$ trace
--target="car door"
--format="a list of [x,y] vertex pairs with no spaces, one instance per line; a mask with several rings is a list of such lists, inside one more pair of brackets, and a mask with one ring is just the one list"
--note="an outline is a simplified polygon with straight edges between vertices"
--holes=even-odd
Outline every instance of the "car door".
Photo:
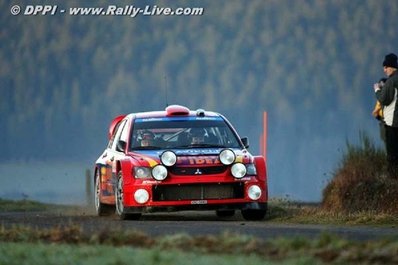
[[125,153],[129,127],[128,125],[130,121],[126,118],[126,119],[122,120],[116,131],[114,139],[110,148],[108,151],[107,160],[108,165],[112,165],[112,171],[111,182],[113,187],[115,187],[117,179],[118,170],[118,166],[117,164],[119,160],[123,159],[126,154]]
[[117,143],[120,138],[122,130],[126,127],[127,119],[124,119],[116,125],[115,132],[112,136],[108,144],[107,148],[104,152],[101,157],[102,158],[102,162],[106,168],[106,172],[102,172],[102,190],[104,198],[108,203],[114,202],[114,194],[116,182],[116,177],[115,173],[116,169],[116,164],[115,162],[119,156],[124,155],[119,151],[117,151]]

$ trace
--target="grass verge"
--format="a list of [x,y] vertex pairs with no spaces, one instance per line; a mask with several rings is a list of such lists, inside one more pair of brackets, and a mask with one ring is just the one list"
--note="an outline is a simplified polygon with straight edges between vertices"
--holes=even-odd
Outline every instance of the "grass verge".
[[391,213],[381,212],[370,210],[357,211],[353,212],[339,211],[333,211],[325,208],[320,204],[304,204],[296,202],[291,202],[280,199],[272,199],[269,203],[268,211],[266,221],[270,222],[283,223],[310,224],[359,225],[376,226],[397,227],[398,223],[398,215]]
[[28,200],[21,200],[17,201],[11,200],[1,199],[0,197],[0,212],[22,211],[45,211],[49,210],[54,207],[48,204],[44,204],[39,202]]
[[281,238],[268,241],[260,240],[254,237],[226,233],[216,236],[191,236],[180,234],[153,238],[136,231],[105,230],[92,234],[83,233],[78,226],[48,229],[38,229],[26,227],[15,227],[11,229],[0,228],[0,264],[128,264],[209,264],[240,264],[244,263],[255,264],[318,264],[326,263],[345,264],[396,264],[398,260],[398,241],[386,240],[367,242],[348,241],[325,233],[314,239],[300,238]]
[[43,212],[61,213],[68,214],[76,214],[89,213],[93,211],[93,210],[86,207],[81,206],[65,205],[59,205],[43,203],[35,201],[29,200],[19,200],[17,201],[13,200],[9,200],[0,198],[0,212],[36,212],[34,211]]
[[[227,265],[238,265],[242,264],[261,265],[265,265],[282,264],[281,262],[269,260],[265,260],[258,256],[220,255],[196,253],[191,252],[189,253],[176,250],[164,251],[160,249],[150,249],[134,248],[127,246],[119,246],[119,247],[100,245],[95,246],[89,245],[79,245],[81,246],[59,244],[55,245],[24,243],[17,244],[13,243],[0,243],[0,264],[17,265],[30,264],[28,265],[41,264],[52,264],[56,265],[69,264],[91,264],[95,265],[110,264],[135,264],[158,265],[206,265],[210,264]],[[285,260],[283,264],[317,264],[317,262],[306,257],[303,261],[299,260]]]

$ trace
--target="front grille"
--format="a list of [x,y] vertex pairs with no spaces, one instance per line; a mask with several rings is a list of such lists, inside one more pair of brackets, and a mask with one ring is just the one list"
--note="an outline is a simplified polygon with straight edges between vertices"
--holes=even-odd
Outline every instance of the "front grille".
[[208,167],[172,167],[169,172],[175,175],[202,175],[219,174],[223,173],[228,168],[225,166],[210,166],[212,167],[206,166]]
[[244,184],[240,182],[238,183],[226,183],[199,184],[177,185],[165,185],[153,186],[152,190],[153,194],[153,201],[169,201],[192,200],[198,200],[221,199],[231,199],[244,198]]

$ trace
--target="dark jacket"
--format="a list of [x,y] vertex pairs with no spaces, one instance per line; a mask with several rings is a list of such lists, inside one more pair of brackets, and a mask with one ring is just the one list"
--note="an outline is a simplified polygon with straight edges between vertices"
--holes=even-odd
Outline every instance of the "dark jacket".
[[388,78],[381,90],[376,92],[376,97],[378,101],[382,104],[383,108],[384,120],[387,126],[398,127],[398,102],[397,98],[398,78],[398,69]]

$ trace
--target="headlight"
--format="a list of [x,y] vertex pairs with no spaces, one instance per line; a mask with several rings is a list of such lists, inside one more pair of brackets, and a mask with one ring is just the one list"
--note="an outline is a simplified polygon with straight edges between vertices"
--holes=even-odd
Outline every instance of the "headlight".
[[253,200],[257,200],[261,197],[262,193],[261,189],[260,187],[256,185],[253,185],[249,187],[248,192],[248,197]]
[[247,175],[257,175],[257,173],[256,168],[254,164],[246,164]]
[[228,149],[225,149],[221,151],[219,157],[222,164],[226,165],[230,165],[234,162],[236,157],[234,152],[232,150]]
[[149,199],[149,193],[144,189],[138,189],[134,194],[134,198],[136,202],[141,204],[146,203]]
[[152,176],[149,174],[151,174],[150,169],[149,167],[134,167],[134,174],[135,178],[148,178]]
[[235,163],[231,168],[231,172],[234,177],[239,179],[244,177],[246,174],[246,168],[244,164],[240,163]]
[[152,170],[152,174],[153,178],[159,181],[164,180],[167,176],[168,173],[166,167],[162,165],[156,165]]
[[177,158],[175,153],[171,151],[164,151],[160,157],[160,161],[161,159],[162,164],[169,167],[175,165]]

